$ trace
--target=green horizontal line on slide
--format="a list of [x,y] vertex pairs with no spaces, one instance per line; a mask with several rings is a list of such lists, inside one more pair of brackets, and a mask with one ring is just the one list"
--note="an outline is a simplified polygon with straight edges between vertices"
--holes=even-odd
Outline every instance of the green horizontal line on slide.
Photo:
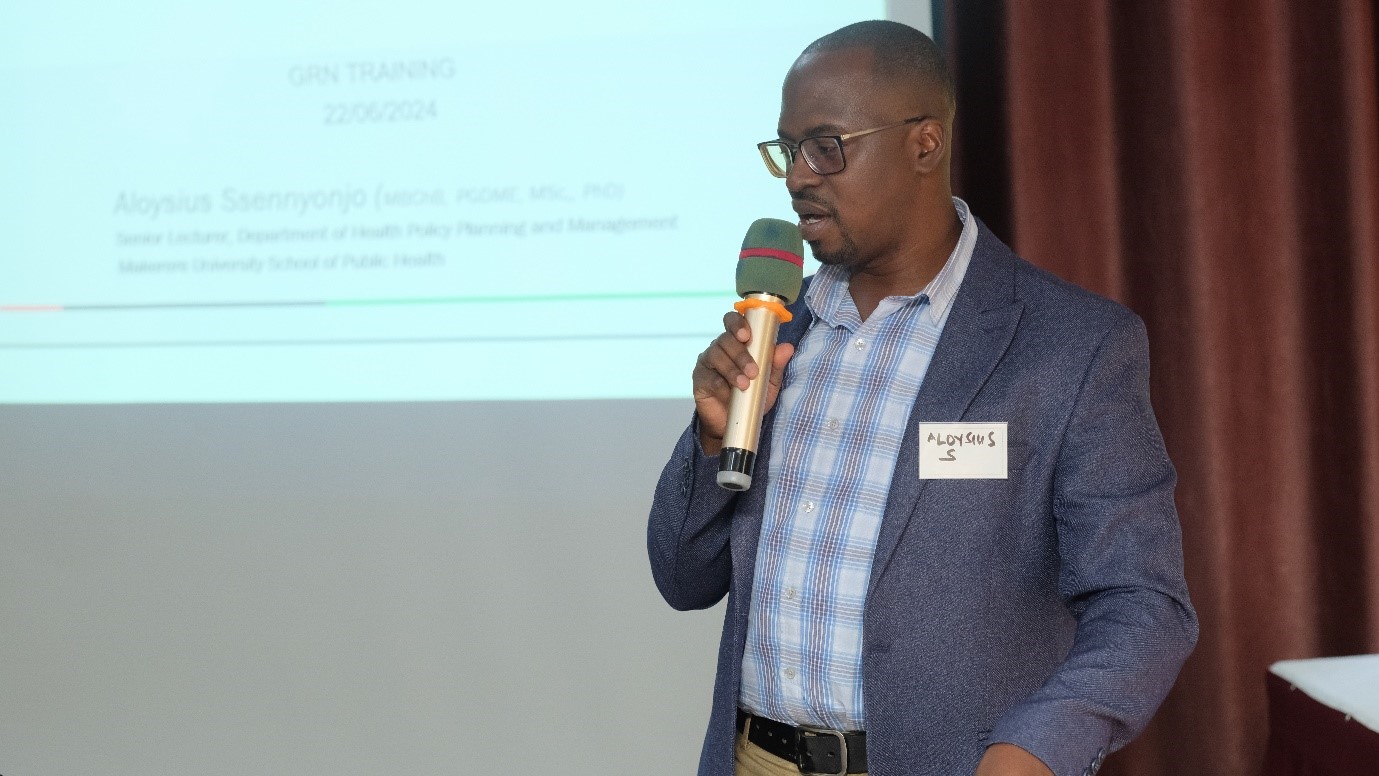
[[545,303],[580,302],[606,302],[716,298],[730,301],[732,295],[724,291],[683,291],[667,292],[545,294],[431,297],[252,301],[47,304],[0,304],[0,313],[48,313],[94,311],[225,309],[375,306]]
[[337,300],[327,300],[326,305],[334,306],[429,304],[470,304],[611,301],[667,299],[716,298],[729,299],[733,295],[726,291],[684,291],[678,292],[598,293],[562,294],[538,294],[491,296],[473,296]]
[[586,334],[580,335],[411,337],[283,340],[222,340],[144,341],[26,342],[0,343],[0,351],[20,350],[137,349],[236,347],[281,347],[431,345],[513,343],[524,344],[558,342],[612,342],[674,340],[689,340],[701,342],[713,335],[710,331],[696,332],[674,332],[659,334]]

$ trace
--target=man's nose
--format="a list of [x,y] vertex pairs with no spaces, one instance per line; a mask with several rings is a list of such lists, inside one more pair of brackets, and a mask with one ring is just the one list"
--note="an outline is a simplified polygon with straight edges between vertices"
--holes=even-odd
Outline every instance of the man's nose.
[[821,181],[822,177],[811,168],[805,159],[802,151],[797,148],[793,150],[792,162],[786,176],[786,183],[788,191],[794,194],[808,188],[818,185]]

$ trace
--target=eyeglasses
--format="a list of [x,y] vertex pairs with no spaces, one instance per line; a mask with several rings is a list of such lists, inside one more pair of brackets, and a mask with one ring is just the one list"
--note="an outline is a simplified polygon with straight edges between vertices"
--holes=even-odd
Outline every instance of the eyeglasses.
[[757,146],[768,169],[774,177],[785,178],[793,166],[797,152],[801,154],[811,170],[820,175],[832,175],[843,171],[847,165],[843,150],[843,141],[901,126],[927,120],[931,116],[920,116],[883,126],[840,135],[826,135],[803,138],[798,144],[782,140],[761,142]]

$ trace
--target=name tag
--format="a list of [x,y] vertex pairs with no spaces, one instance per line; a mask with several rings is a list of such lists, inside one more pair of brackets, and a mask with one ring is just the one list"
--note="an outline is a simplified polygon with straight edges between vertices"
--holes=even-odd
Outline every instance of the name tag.
[[924,423],[919,424],[919,479],[1007,479],[1007,423]]

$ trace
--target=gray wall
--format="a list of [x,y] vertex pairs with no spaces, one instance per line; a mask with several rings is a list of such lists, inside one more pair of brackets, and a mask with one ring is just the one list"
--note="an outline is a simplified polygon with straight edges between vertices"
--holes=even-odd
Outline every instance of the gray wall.
[[661,602],[650,578],[644,546],[645,517],[655,479],[691,409],[688,401],[635,402],[179,406],[0,407],[0,760],[5,776],[68,774],[275,774],[478,773],[498,764],[500,773],[636,774],[692,772],[707,715],[720,611],[676,614]]

